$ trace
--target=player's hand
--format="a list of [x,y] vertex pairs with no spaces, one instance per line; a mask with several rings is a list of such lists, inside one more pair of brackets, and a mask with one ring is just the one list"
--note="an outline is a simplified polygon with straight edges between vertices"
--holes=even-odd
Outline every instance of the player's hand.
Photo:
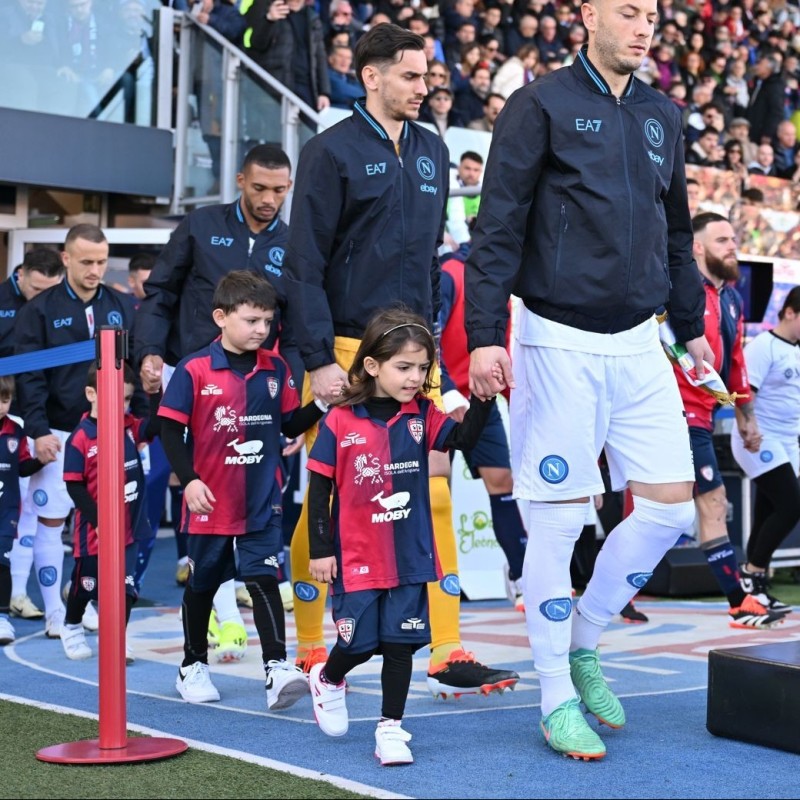
[[140,371],[140,376],[144,391],[149,394],[157,393],[161,387],[162,383],[163,360],[159,355],[151,354],[143,358]]
[[34,439],[34,455],[38,460],[44,464],[50,463],[56,460],[61,449],[59,437],[51,433]]
[[511,367],[511,360],[505,348],[498,346],[477,347],[470,355],[469,386],[470,392],[483,401],[488,400],[502,392],[507,388],[515,388],[515,383]]
[[348,385],[347,374],[338,364],[332,363],[309,372],[310,387],[314,398],[329,404],[335,401],[341,394],[342,388]]
[[743,419],[737,417],[737,428],[742,438],[745,449],[750,452],[757,453],[760,449],[763,439],[758,427],[755,417],[751,417]]
[[305,442],[305,434],[303,433],[293,439],[286,439],[286,445],[280,454],[284,457],[290,456],[300,451]]
[[331,101],[329,97],[325,95],[319,95],[316,102],[317,110],[320,112],[330,107],[331,105]]
[[698,380],[702,380],[705,376],[704,360],[710,364],[714,364],[715,356],[704,335],[688,341],[684,344],[688,352],[692,357],[695,363],[696,373]]
[[193,513],[209,513],[213,512],[214,508],[213,504],[216,503],[216,498],[204,482],[199,479],[194,479],[185,487],[184,496],[188,509]]
[[309,563],[309,571],[312,578],[316,581],[321,583],[332,584],[337,575],[337,566],[335,556],[316,559],[311,559]]

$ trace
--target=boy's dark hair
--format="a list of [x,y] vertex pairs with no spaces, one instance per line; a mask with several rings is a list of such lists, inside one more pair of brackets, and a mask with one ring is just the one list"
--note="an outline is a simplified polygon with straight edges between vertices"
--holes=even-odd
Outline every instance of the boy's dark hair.
[[240,172],[245,172],[250,165],[254,164],[266,169],[275,170],[286,168],[291,172],[291,163],[287,155],[279,146],[267,144],[260,144],[252,148],[246,155]]
[[64,267],[62,259],[59,253],[54,250],[47,247],[35,247],[26,253],[20,266],[24,272],[38,272],[48,277],[54,277],[62,275],[64,271]]
[[746,189],[741,192],[740,199],[746,199],[756,204],[760,204],[764,202],[764,192],[756,187]]
[[[97,390],[97,378],[98,370],[96,362],[92,362],[89,367],[86,380],[86,387],[92,388]],[[136,385],[136,376],[134,370],[126,360],[123,364],[123,380],[124,384]]]
[[700,212],[692,220],[692,228],[694,234],[700,233],[703,230],[710,224],[717,222],[729,222],[728,218],[716,212]]
[[87,223],[82,223],[76,225],[69,229],[65,238],[65,246],[78,239],[82,239],[94,243],[99,244],[107,241],[105,234],[99,226]]
[[385,363],[408,344],[416,344],[426,350],[430,363],[427,375],[421,390],[426,395],[432,388],[431,372],[436,359],[436,348],[434,339],[425,320],[405,306],[398,305],[376,312],[368,322],[352,365],[348,373],[350,386],[344,391],[340,403],[348,405],[364,402],[375,395],[375,379],[365,370],[364,361],[368,356],[380,363]]
[[424,51],[425,42],[422,36],[411,32],[395,24],[376,25],[360,37],[356,45],[354,56],[355,72],[359,82],[363,85],[362,70],[370,64],[382,71],[399,60],[397,55],[405,50]]
[[13,399],[15,392],[15,380],[13,376],[8,375],[6,376],[0,376],[0,400],[5,401],[3,402]]
[[274,310],[277,305],[277,293],[274,287],[267,280],[256,273],[248,270],[234,270],[223,277],[217,285],[212,301],[212,309],[220,309],[227,314],[231,313],[244,304],[249,304],[257,308],[270,311]]
[[131,257],[128,267],[129,273],[134,273],[143,270],[153,270],[156,261],[156,257],[153,253],[138,253]]
[[781,320],[785,317],[785,312],[789,307],[796,313],[800,313],[800,286],[794,286],[788,293],[781,309],[778,314],[778,318]]

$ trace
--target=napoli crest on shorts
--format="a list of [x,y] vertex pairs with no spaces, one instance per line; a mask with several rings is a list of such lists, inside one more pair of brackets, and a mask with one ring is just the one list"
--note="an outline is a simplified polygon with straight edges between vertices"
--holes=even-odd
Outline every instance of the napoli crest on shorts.
[[110,311],[107,316],[107,321],[109,325],[118,326],[122,327],[123,323],[123,319],[121,313],[118,311]]
[[408,421],[408,428],[411,435],[417,444],[421,443],[424,433],[424,424],[422,419],[418,418],[413,418]]
[[94,590],[96,585],[96,581],[94,577],[85,576],[81,578],[81,586],[86,592],[90,593]]
[[714,471],[712,465],[705,465],[700,468],[700,474],[705,480],[710,482],[714,476]]
[[33,498],[34,504],[40,507],[45,506],[48,501],[48,496],[46,492],[42,489],[37,489],[33,494]]
[[642,589],[652,576],[653,572],[643,572],[641,573],[632,573],[626,576],[626,581],[635,588]]
[[569,472],[569,468],[565,459],[557,455],[549,455],[542,459],[539,466],[539,472],[542,479],[551,484],[558,484],[564,481]]
[[351,643],[355,628],[355,620],[352,618],[345,618],[336,621],[335,624],[339,637],[347,644]]
[[277,395],[279,386],[277,378],[273,377],[267,377],[267,386],[269,394],[272,399],[275,399]]
[[665,136],[663,127],[659,121],[652,118],[649,118],[644,124],[644,129],[646,137],[652,146],[656,147],[660,147],[663,145]]
[[7,440],[7,445],[9,453],[13,454],[17,451],[18,447],[18,439],[14,437],[9,437]]
[[773,460],[774,456],[772,452],[768,450],[765,450],[760,453],[760,460],[765,463],[769,463]]
[[791,368],[784,370],[784,377],[788,380],[792,378],[794,374],[793,370]]
[[557,598],[549,599],[540,604],[539,609],[542,615],[548,620],[557,622],[569,619],[572,611],[572,601],[568,596],[563,598]]
[[434,163],[428,156],[422,156],[417,159],[416,165],[419,173],[424,180],[429,181],[435,177],[436,172]]
[[319,590],[311,584],[306,582],[299,581],[294,584],[294,594],[301,602],[313,602],[319,595]]

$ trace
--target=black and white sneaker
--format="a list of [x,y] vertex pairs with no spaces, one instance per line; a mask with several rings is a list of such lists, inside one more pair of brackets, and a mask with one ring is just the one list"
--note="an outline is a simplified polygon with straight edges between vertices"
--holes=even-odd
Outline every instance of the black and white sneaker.
[[769,610],[772,614],[784,615],[792,613],[793,607],[781,601],[769,593],[769,581],[765,572],[751,572],[746,570],[744,566],[740,566],[740,584],[744,592],[751,595],[763,606]]

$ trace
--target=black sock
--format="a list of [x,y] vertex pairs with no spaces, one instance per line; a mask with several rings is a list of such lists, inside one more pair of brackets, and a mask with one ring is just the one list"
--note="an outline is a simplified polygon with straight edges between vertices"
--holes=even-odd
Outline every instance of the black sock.
[[0,563],[0,614],[9,614],[10,609],[11,589],[11,578],[10,567]]
[[270,660],[286,660],[286,649],[285,616],[277,579],[273,575],[242,578],[253,602],[253,614],[254,622],[261,644],[263,662],[265,666]]
[[402,720],[412,675],[413,655],[416,648],[412,645],[382,642],[381,647],[383,658],[381,678],[383,700],[382,705],[382,717],[391,719]]
[[208,663],[208,626],[211,612],[213,608],[213,599],[217,589],[208,590],[203,592],[195,592],[188,584],[184,591],[182,607],[182,621],[184,633],[184,658],[182,666],[187,667],[196,662]]
[[360,653],[352,653],[341,648],[336,644],[331,651],[322,673],[322,677],[329,683],[336,685],[340,684],[348,673],[357,666],[368,661],[376,652],[372,650]]

